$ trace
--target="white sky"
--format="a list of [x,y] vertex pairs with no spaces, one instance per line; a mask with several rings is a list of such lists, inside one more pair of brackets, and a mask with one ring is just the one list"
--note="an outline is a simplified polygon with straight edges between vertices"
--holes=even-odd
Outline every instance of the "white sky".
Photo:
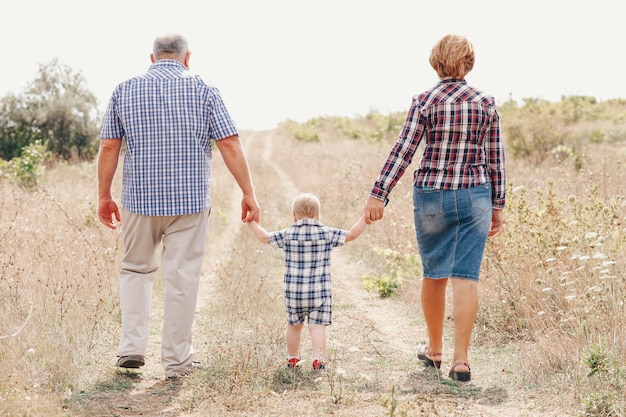
[[433,86],[438,80],[427,59],[434,43],[448,32],[466,35],[476,49],[476,65],[466,80],[502,101],[532,97],[553,100],[570,95],[589,95],[599,99],[626,98],[626,29],[624,8],[619,0],[474,0],[319,0],[313,1],[291,0],[112,0],[106,1],[72,0],[21,0],[3,3],[0,16],[0,34],[3,44],[0,83],[0,97],[22,91],[37,75],[38,66],[55,58],[82,74],[104,110],[112,89],[121,81],[147,70],[154,36],[175,31],[187,36],[192,52],[190,69],[219,88],[239,129],[269,130],[285,119],[303,121],[322,115],[357,116],[376,110],[384,113],[408,109],[412,95]]

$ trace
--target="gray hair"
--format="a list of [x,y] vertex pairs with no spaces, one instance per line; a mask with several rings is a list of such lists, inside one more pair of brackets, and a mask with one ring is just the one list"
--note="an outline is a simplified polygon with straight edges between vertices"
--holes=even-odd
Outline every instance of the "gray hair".
[[167,35],[159,36],[154,40],[153,53],[155,60],[161,59],[165,55],[175,56],[177,58],[182,59],[188,51],[188,47],[187,40],[182,35],[176,34],[169,34]]

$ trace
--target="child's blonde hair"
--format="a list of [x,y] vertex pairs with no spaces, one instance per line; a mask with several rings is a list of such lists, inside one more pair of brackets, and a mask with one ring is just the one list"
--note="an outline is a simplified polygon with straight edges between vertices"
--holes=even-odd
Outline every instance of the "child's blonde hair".
[[318,197],[313,194],[309,193],[301,193],[294,199],[292,207],[292,211],[296,216],[297,219],[306,218],[319,219],[320,215],[320,207],[321,205]]

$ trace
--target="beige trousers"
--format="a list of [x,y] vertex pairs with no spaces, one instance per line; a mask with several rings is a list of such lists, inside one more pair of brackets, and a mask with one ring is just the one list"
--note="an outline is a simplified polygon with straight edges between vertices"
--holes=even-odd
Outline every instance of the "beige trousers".
[[159,267],[157,256],[158,247],[162,244],[161,259],[162,274],[164,279],[164,320],[162,332],[161,360],[166,376],[175,376],[190,370],[194,352],[192,345],[192,327],[195,313],[201,269],[208,229],[209,212],[188,215],[172,216],[142,216],[122,209],[122,233],[125,249],[120,276],[120,299],[122,314],[122,332],[118,352],[118,356],[135,355],[145,355],[149,339],[152,297],[154,277]]

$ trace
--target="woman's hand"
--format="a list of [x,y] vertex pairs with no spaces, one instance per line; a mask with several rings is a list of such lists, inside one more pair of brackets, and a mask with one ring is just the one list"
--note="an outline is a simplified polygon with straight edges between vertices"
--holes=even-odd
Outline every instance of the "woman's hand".
[[366,202],[364,210],[364,215],[366,223],[370,224],[375,221],[381,220],[383,218],[384,208],[384,201],[378,199],[370,196]]
[[503,210],[499,209],[493,209],[492,212],[491,226],[489,231],[488,234],[489,237],[493,236],[498,233],[502,226],[503,222]]

